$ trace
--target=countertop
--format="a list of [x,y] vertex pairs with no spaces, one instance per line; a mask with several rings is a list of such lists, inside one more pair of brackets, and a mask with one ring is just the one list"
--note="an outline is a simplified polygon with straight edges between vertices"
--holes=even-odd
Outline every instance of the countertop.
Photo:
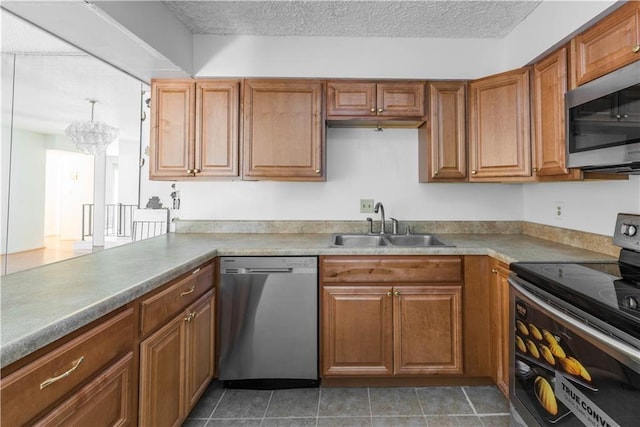
[[614,257],[520,234],[437,234],[440,238],[454,247],[404,248],[400,247],[350,248],[331,247],[331,234],[198,234],[172,233],[165,235],[4,276],[0,286],[0,320],[1,324],[0,351],[0,365],[4,367],[151,291],[176,277],[217,256],[336,255],[488,255],[507,263],[518,261],[614,261]]

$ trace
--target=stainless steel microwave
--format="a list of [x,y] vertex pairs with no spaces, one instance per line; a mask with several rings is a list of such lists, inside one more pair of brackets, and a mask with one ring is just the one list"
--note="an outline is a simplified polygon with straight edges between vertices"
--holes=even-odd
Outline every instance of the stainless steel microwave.
[[597,79],[566,93],[565,97],[567,130],[566,141],[567,166],[571,168],[580,168],[587,171],[632,174],[640,174],[640,60]]

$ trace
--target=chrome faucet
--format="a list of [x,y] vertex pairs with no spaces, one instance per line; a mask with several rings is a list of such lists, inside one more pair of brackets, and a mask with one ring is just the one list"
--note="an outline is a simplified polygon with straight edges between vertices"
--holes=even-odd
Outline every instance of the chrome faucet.
[[380,210],[381,218],[381,225],[380,234],[385,234],[385,217],[384,208],[382,204],[383,203],[377,202],[374,208],[374,213],[378,213]]
[[399,223],[397,219],[392,217],[390,219],[392,222],[392,234],[396,235],[397,233],[398,235],[398,229]]

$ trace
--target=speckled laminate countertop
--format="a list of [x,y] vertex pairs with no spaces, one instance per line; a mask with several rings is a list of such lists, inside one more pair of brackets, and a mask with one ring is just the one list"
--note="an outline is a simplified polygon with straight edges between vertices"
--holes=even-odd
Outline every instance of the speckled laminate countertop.
[[613,261],[613,257],[519,234],[438,234],[440,238],[456,247],[405,248],[399,247],[358,248],[339,248],[330,246],[331,234],[193,234],[173,233],[142,241],[4,276],[0,286],[0,364],[4,367],[147,293],[179,275],[216,256],[332,255],[488,255],[507,263],[518,261]]

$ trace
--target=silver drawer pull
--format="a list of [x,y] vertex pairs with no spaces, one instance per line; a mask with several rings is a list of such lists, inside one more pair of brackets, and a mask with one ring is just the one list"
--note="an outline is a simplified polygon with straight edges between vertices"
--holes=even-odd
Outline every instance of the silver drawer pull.
[[67,371],[60,375],[46,380],[40,384],[40,388],[41,390],[58,381],[68,376],[79,367],[79,366],[84,359],[84,355],[82,357],[75,361],[72,367]]
[[199,267],[200,268],[196,268],[192,273],[192,275],[196,274],[200,272],[201,268]]
[[192,293],[195,289],[195,285],[194,285],[189,289],[180,293],[180,297],[185,296]]

